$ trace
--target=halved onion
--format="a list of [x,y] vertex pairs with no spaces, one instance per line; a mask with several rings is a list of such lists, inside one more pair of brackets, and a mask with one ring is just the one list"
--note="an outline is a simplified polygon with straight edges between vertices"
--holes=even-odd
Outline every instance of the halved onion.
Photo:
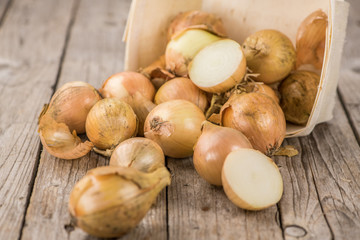
[[213,43],[202,49],[194,58],[189,67],[189,76],[193,83],[203,90],[208,92],[217,93],[221,93],[226,91],[233,87],[237,84],[241,82],[246,72],[246,60],[241,47],[237,42],[230,39],[224,39]]

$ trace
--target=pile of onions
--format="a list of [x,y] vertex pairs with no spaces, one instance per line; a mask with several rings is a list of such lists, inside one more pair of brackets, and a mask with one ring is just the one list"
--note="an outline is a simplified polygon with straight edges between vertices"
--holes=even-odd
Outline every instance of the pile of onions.
[[202,132],[194,148],[193,162],[196,170],[199,175],[211,184],[220,186],[222,185],[221,178],[221,174],[223,163],[227,155],[231,152],[237,149],[242,148],[252,148],[251,144],[244,134],[232,128],[223,127],[217,126],[207,121],[202,124]]
[[191,80],[187,78],[179,77],[180,78],[175,78],[161,86],[157,92],[154,100],[155,104],[159,104],[167,101],[179,99],[187,100],[193,103],[199,107],[203,112],[207,109],[208,103],[206,93],[201,90],[195,85],[193,84]]
[[144,133],[145,137],[151,139],[159,144],[166,156],[177,158],[182,158],[191,156],[193,153],[193,148],[197,140],[201,133],[201,125],[205,118],[204,113],[194,104],[185,100],[172,100],[160,104],[153,109],[146,118],[144,129]]
[[272,155],[280,146],[282,143],[286,133],[286,123],[283,111],[277,103],[271,98],[264,94],[253,92],[251,93],[233,94],[230,98],[224,105],[221,110],[221,121],[223,126],[234,128],[240,131],[248,138],[254,149],[256,149],[268,155]]

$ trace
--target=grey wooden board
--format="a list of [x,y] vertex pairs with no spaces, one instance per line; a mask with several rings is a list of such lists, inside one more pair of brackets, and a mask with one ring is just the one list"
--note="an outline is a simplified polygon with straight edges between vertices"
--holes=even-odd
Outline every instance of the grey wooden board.
[[[106,78],[115,73],[121,71],[123,67],[124,45],[121,41],[127,15],[130,5],[130,1],[122,1],[108,0],[104,1],[90,0],[80,2],[73,25],[69,33],[69,42],[66,50],[59,81],[58,86],[70,81],[86,81],[99,88]],[[91,168],[108,164],[108,160],[93,153],[78,160],[68,161],[54,158],[44,151],[41,158],[32,196],[26,217],[25,227],[23,233],[23,239],[87,239],[88,235],[80,229],[74,229],[70,224],[70,216],[68,212],[68,201],[70,192],[75,183]],[[165,190],[159,197],[155,205],[139,225],[123,239],[145,239],[149,237],[156,239],[166,239],[166,215]]]
[[20,233],[27,203],[33,182],[33,176],[38,157],[39,147],[39,139],[37,133],[37,117],[44,102],[48,101],[52,92],[51,86],[55,81],[65,40],[65,33],[70,20],[72,0],[59,1],[55,0],[39,1],[18,0],[13,2],[0,29],[0,167],[0,233],[1,239],[17,239]]
[[348,0],[350,6],[348,22],[346,40],[345,38],[344,53],[342,59],[342,63],[341,67],[339,83],[339,91],[341,95],[341,98],[347,111],[350,120],[356,133],[358,141],[360,141],[360,72],[360,13],[360,1],[356,0]]
[[0,26],[1,24],[1,20],[4,19],[4,18],[6,14],[6,12],[10,5],[10,1],[12,0],[1,0],[0,3]]

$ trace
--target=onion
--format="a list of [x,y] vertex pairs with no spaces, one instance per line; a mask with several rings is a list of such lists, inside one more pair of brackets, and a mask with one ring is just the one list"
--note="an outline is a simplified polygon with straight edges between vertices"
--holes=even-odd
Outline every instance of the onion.
[[296,47],[297,53],[296,66],[297,68],[304,64],[312,64],[315,68],[320,69],[322,68],[323,60],[324,56],[326,35],[326,30],[328,23],[328,18],[326,14],[321,10],[317,10],[305,18],[299,27],[296,38]]
[[157,92],[155,96],[155,104],[159,104],[168,101],[178,99],[182,99],[190,101],[196,105],[204,112],[208,105],[207,97],[205,93],[199,89],[196,85],[194,85],[190,79],[186,78],[178,77],[180,78],[175,78],[161,86]]
[[201,133],[201,124],[205,119],[203,112],[194,104],[185,100],[174,100],[162,103],[157,106],[150,112],[145,121],[144,132],[145,137],[151,139],[160,145],[165,155],[175,158],[182,158],[191,156],[193,152],[193,148],[197,140]]
[[281,95],[281,101],[280,105],[285,115],[286,120],[293,123],[301,125],[306,125],[312,110],[315,100],[317,92],[320,79],[319,75],[315,73],[307,71],[296,71],[290,75],[281,83],[279,87],[279,91]]
[[199,175],[211,184],[220,186],[222,185],[221,178],[221,174],[223,163],[227,155],[231,152],[237,149],[242,148],[252,148],[252,146],[248,139],[241,132],[231,128],[217,126],[207,121],[202,124],[202,132],[194,148],[193,162],[196,170]]
[[153,100],[155,93],[155,89],[148,78],[141,74],[136,72],[121,72],[113,75],[104,82],[102,86],[99,90],[103,97],[108,98],[117,98],[122,100],[127,97],[132,95],[137,92],[141,93],[145,98],[151,101]]
[[57,122],[52,118],[50,114],[45,114],[40,117],[39,124],[39,136],[44,148],[52,155],[59,158],[66,159],[74,159],[82,157],[86,155],[93,148],[93,144],[88,141],[82,142],[80,138],[76,134],[75,130],[71,133],[70,129],[66,124]]
[[89,84],[84,82],[76,81],[67,83],[57,90],[51,99],[48,108],[42,114],[46,113],[50,115],[57,123],[63,123],[68,126],[71,133],[74,129],[78,134],[85,133],[85,123],[87,115],[89,111],[97,101],[101,100],[101,97],[95,88]]
[[244,53],[246,57],[247,65],[253,72],[261,75],[254,78],[257,80],[269,84],[282,80],[289,74],[294,67],[296,58],[295,48],[289,38],[281,32],[274,30],[263,30],[257,32],[250,36],[244,41],[243,46]]
[[201,89],[208,92],[217,93],[221,93],[226,91],[233,87],[237,84],[241,82],[246,72],[246,61],[240,45],[235,41],[228,39],[223,39],[210,44],[201,50],[194,58],[189,67],[189,75],[191,80]]
[[227,156],[222,169],[222,181],[225,193],[232,202],[239,207],[249,210],[260,210],[271,206],[275,204],[280,200],[283,193],[283,181],[278,168],[272,160],[260,152],[252,149],[246,149],[244,148],[233,151]]
[[164,167],[165,163],[164,153],[159,145],[155,142],[149,139],[145,138],[131,138],[124,141],[117,146],[113,152],[111,156],[109,165],[114,166],[131,167],[143,172],[152,172],[160,167]]
[[220,114],[222,125],[236,129],[240,131],[248,138],[254,149],[256,149],[268,155],[272,155],[274,151],[278,149],[282,143],[286,133],[286,123],[284,114],[279,105],[271,98],[261,93],[244,93],[242,94],[233,94],[222,108]]
[[211,43],[216,41],[220,39],[219,37],[204,30],[196,29],[187,29],[180,33],[167,44],[165,55],[166,64],[166,68],[174,73],[179,76],[187,76],[188,72],[187,67],[188,64],[200,50]]
[[167,38],[169,42],[178,33],[185,29],[194,28],[199,29],[203,29],[208,31],[219,36],[224,37],[226,36],[226,32],[225,28],[221,19],[212,14],[196,10],[190,11],[178,14],[172,21],[168,29]]
[[119,143],[135,135],[136,135],[137,125],[137,119],[135,114],[131,107],[126,103],[118,99],[112,98],[107,98],[98,102],[90,111],[87,117],[86,122],[86,133],[91,142],[98,148],[103,150],[115,148]]
[[275,102],[279,104],[280,102],[279,98],[274,90],[269,86],[261,82],[254,82],[252,83],[248,83],[249,90],[247,91],[250,92],[256,92],[264,94],[272,98]]
[[79,227],[91,235],[102,238],[111,238],[120,237],[136,226],[146,214],[163,188],[170,184],[171,179],[168,170],[164,167],[159,168],[151,173],[145,173],[132,168],[108,166],[91,169],[74,187],[70,194],[69,205],[69,210],[74,223]]

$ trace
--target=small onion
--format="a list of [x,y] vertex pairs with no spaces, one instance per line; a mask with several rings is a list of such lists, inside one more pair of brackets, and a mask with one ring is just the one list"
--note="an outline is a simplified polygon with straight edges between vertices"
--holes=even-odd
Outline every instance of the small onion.
[[124,141],[117,146],[113,152],[111,156],[109,165],[114,166],[131,167],[143,172],[152,172],[160,167],[164,167],[165,163],[165,159],[164,154],[160,146],[155,142],[149,139],[145,138],[131,138]]
[[172,21],[168,29],[167,37],[168,41],[175,37],[177,33],[181,32],[182,30],[191,28],[202,29],[206,30],[212,33],[222,37],[226,36],[226,32],[225,28],[221,19],[212,14],[196,10],[192,11],[189,11],[178,14]]
[[254,78],[257,80],[269,84],[282,80],[292,71],[295,65],[296,55],[295,49],[291,41],[287,36],[280,32],[275,30],[263,30],[255,33],[250,36],[244,41],[243,46],[244,53],[246,57],[247,66],[252,70],[252,72],[260,74],[260,75]]
[[306,125],[310,116],[315,100],[317,92],[320,79],[319,75],[315,73],[307,71],[295,71],[290,75],[281,83],[279,87],[279,91],[281,95],[281,101],[280,105],[285,115],[286,120],[293,123],[301,125]]
[[150,112],[145,121],[144,132],[145,137],[153,140],[159,144],[166,155],[175,158],[182,158],[191,156],[193,153],[193,148],[197,140],[201,133],[201,125],[205,118],[204,113],[194,104],[185,100],[172,100],[158,105]]
[[103,97],[108,98],[117,98],[122,100],[127,97],[132,95],[137,92],[139,92],[147,99],[151,101],[153,100],[155,93],[155,89],[149,79],[142,74],[136,72],[132,72],[128,71],[129,72],[121,72],[113,75],[104,82],[102,86],[99,90]]
[[165,84],[160,87],[155,96],[155,104],[159,104],[168,101],[178,99],[182,99],[190,101],[196,105],[204,112],[208,105],[206,93],[201,90],[195,85],[194,85],[190,79],[186,78],[178,77],[180,78],[175,78],[170,81],[166,82]]
[[98,148],[104,150],[108,149],[112,149],[116,146],[121,142],[135,135],[136,135],[137,125],[137,119],[135,114],[131,107],[126,103],[118,99],[112,98],[105,98],[97,103],[90,111],[87,118],[86,123],[86,133],[91,142]]
[[258,151],[251,149],[242,148],[232,152],[226,157],[221,174],[224,190],[228,198],[237,206],[249,210],[259,210],[267,208],[279,202],[283,193],[283,180],[277,165],[268,157]]
[[221,174],[223,163],[227,155],[231,152],[237,149],[242,148],[252,148],[251,144],[244,134],[241,133],[241,132],[231,128],[217,126],[207,121],[202,124],[202,132],[194,148],[193,162],[196,170],[199,175],[211,184],[220,186],[222,185],[221,178]]
[[170,41],[167,45],[165,53],[166,68],[174,73],[178,76],[187,76],[188,72],[187,66],[189,63],[201,49],[213,42],[217,41],[221,38],[204,30],[198,29],[188,29],[183,31]]
[[165,167],[161,167],[151,173],[145,173],[132,168],[109,166],[95,168],[91,170],[76,184],[71,192],[69,202],[69,209],[72,219],[76,226],[94,236],[104,238],[111,238],[120,237],[128,232],[137,225],[146,214],[156,199],[161,190],[171,182],[170,174]]
[[304,64],[312,64],[315,68],[320,69],[322,68],[323,61],[325,49],[326,30],[328,23],[328,18],[326,14],[321,10],[317,10],[305,18],[299,27],[296,38],[296,42],[297,58],[296,64],[297,68]]
[[50,114],[53,119],[57,122],[66,124],[69,128],[71,132],[75,130],[77,134],[85,133],[85,124],[86,118],[88,113],[95,103],[99,101],[101,97],[95,88],[89,84],[84,82],[76,81],[67,83],[57,90],[53,96],[46,111],[47,114]]
[[233,94],[221,109],[220,115],[221,121],[223,126],[234,128],[242,132],[249,140],[254,148],[268,155],[272,155],[274,151],[278,149],[282,143],[286,133],[286,123],[283,111],[277,103],[271,98],[263,94],[254,92],[254,93]]
[[230,39],[223,39],[212,43],[200,50],[189,65],[189,76],[193,83],[201,89],[207,92],[216,93],[223,93],[241,82],[246,72],[246,60],[240,45],[237,42]]

